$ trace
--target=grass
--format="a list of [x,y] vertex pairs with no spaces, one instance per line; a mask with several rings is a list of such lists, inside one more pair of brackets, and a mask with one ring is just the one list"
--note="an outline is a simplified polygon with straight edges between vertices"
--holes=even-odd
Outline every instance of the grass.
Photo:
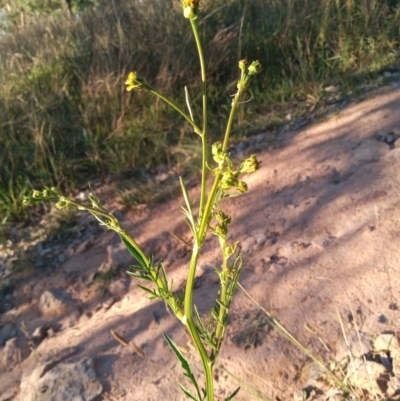
[[[195,105],[197,92],[195,49],[181,19],[177,17],[181,10],[180,2],[159,0],[137,1],[122,0],[82,13],[78,18],[66,19],[61,15],[39,16],[26,15],[24,28],[12,29],[0,38],[0,198],[0,220],[27,218],[20,206],[22,194],[28,189],[40,185],[56,185],[68,191],[83,187],[94,178],[159,165],[185,165],[186,155],[175,150],[194,146],[188,123],[178,118],[161,102],[152,103],[149,94],[133,98],[123,95],[123,84],[130,69],[135,68],[151,84],[168,96],[175,96],[182,106],[186,103],[180,87],[186,85]],[[230,96],[235,90],[237,60],[244,57],[259,60],[265,69],[247,97],[253,100],[238,110],[239,122],[232,133],[240,138],[252,132],[281,124],[289,107],[301,109],[305,112],[324,103],[326,86],[337,85],[343,95],[373,78],[374,73],[399,62],[399,37],[400,7],[394,1],[352,0],[315,0],[299,1],[255,0],[215,0],[204,4],[204,22],[199,27],[208,60],[209,93],[210,127],[211,138],[215,138],[221,128],[221,118],[229,110]]]

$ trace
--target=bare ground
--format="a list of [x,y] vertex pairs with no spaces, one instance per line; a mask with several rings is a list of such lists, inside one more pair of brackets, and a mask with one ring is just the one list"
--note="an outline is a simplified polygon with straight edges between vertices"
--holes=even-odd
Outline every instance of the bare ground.
[[[326,121],[280,134],[278,148],[266,147],[268,133],[258,136],[258,157],[262,164],[260,170],[247,178],[250,193],[224,202],[224,210],[232,216],[231,238],[242,242],[245,266],[241,279],[242,286],[304,344],[327,361],[333,358],[343,335],[341,325],[347,331],[356,326],[364,332],[375,334],[396,330],[399,320],[398,305],[400,294],[400,150],[387,134],[400,135],[400,88],[384,87],[367,100],[352,104]],[[33,351],[3,369],[0,382],[0,399],[18,399],[19,385],[22,373],[30,370],[48,353],[62,360],[72,360],[87,356],[94,358],[96,372],[105,390],[98,400],[183,400],[175,380],[185,381],[180,366],[165,343],[162,333],[167,331],[200,370],[187,336],[182,327],[161,302],[153,302],[122,274],[113,279],[129,289],[109,308],[103,304],[110,297],[90,281],[107,256],[107,246],[115,239],[112,233],[102,232],[85,252],[76,252],[58,269],[50,273],[27,273],[17,279],[13,311],[1,315],[1,323],[14,322],[19,326],[23,320],[31,334],[38,326],[51,325],[56,334],[44,338]],[[267,317],[239,290],[232,306],[230,322],[217,373],[217,395],[221,398],[241,386],[238,400],[260,400],[248,386],[256,387],[265,397],[276,400],[292,400],[294,389],[306,387],[311,361],[267,324]],[[183,287],[189,255],[170,232],[191,240],[180,210],[182,199],[176,198],[152,209],[124,212],[123,219],[128,229],[146,250],[166,259],[167,270],[178,289]],[[212,238],[206,245],[195,289],[195,300],[202,314],[212,307],[217,288],[217,279],[212,270],[219,257]],[[75,305],[63,314],[52,317],[43,316],[38,309],[39,296],[48,288],[68,289]],[[146,354],[144,358],[119,342],[111,335],[110,330],[135,343]],[[198,188],[190,190],[193,199],[197,196]],[[322,339],[329,351],[322,344],[318,337]]]

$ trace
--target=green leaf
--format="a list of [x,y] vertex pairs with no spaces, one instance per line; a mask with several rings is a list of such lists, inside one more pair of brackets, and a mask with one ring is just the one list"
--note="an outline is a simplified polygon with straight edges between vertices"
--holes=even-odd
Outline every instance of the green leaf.
[[238,393],[240,389],[240,387],[238,387],[229,397],[225,399],[225,401],[229,401],[233,400],[233,399]]
[[198,397],[197,399],[194,395],[191,394],[189,390],[180,383],[179,382],[177,383],[178,385],[187,397],[195,401],[198,401]]
[[196,235],[195,220],[194,220],[192,208],[189,200],[189,196],[186,187],[182,178],[183,177],[179,177],[183,195],[186,205],[187,209],[182,208],[189,221],[189,225],[193,233],[193,235]]
[[142,267],[147,268],[148,268],[147,264],[144,260],[140,254],[124,237],[120,235],[122,241],[127,249],[131,254],[139,263]]
[[164,337],[174,353],[181,363],[182,368],[185,372],[185,376],[189,378],[189,379],[196,389],[198,396],[199,399],[201,399],[199,388],[197,384],[196,380],[191,370],[189,363],[182,354],[177,347],[170,337],[165,333],[163,333]]
[[160,298],[158,294],[155,291],[143,286],[139,284],[137,284],[138,287],[144,291],[150,294],[151,295],[150,299],[153,299]]

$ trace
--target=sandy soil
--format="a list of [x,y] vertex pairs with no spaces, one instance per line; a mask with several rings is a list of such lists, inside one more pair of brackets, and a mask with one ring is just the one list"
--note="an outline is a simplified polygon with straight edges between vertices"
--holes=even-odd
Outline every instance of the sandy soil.
[[[400,294],[400,147],[382,141],[390,132],[400,136],[400,88],[384,87],[367,100],[351,104],[335,116],[296,131],[286,131],[279,136],[279,146],[271,149],[268,133],[258,136],[258,157],[262,164],[260,170],[246,178],[250,193],[225,201],[223,209],[232,216],[231,239],[242,241],[245,267],[240,281],[243,287],[308,347],[327,361],[334,358],[337,347],[343,336],[341,326],[349,330],[357,325],[362,331],[375,334],[396,329],[399,319],[397,307]],[[0,399],[18,399],[19,385],[22,373],[28,371],[45,355],[65,355],[64,360],[78,359],[87,356],[94,358],[97,375],[105,389],[99,400],[183,400],[175,380],[185,381],[180,366],[165,343],[161,333],[167,332],[190,358],[199,372],[199,365],[183,329],[162,303],[150,301],[122,271],[114,280],[127,289],[109,309],[104,303],[110,296],[89,281],[107,257],[106,246],[116,239],[111,232],[100,234],[86,251],[72,255],[60,268],[50,274],[36,274],[18,280],[14,313],[1,315],[1,323],[24,321],[31,333],[39,326],[49,324],[55,327],[55,334],[42,340],[26,359],[5,368],[0,381]],[[294,389],[306,387],[310,360],[267,324],[267,317],[239,290],[232,306],[230,322],[217,374],[217,395],[221,398],[241,386],[237,401],[261,399],[250,392],[249,386],[256,388],[265,396],[275,400],[292,400]],[[176,233],[189,241],[190,237],[180,210],[182,199],[177,198],[153,209],[126,212],[122,217],[128,229],[145,249],[165,258],[168,271],[178,290],[183,286],[189,255],[185,249],[169,232]],[[207,242],[196,284],[195,300],[202,314],[211,307],[217,289],[217,278],[211,269],[220,258],[214,250],[215,238]],[[49,318],[41,315],[37,307],[40,296],[47,288],[66,288],[72,296],[75,305],[62,315]],[[116,341],[109,331],[114,331],[128,341],[132,340],[146,354],[144,358]],[[195,197],[199,189],[191,188],[191,196]],[[322,339],[330,351],[325,349],[318,337]],[[246,149],[244,157],[255,150]]]

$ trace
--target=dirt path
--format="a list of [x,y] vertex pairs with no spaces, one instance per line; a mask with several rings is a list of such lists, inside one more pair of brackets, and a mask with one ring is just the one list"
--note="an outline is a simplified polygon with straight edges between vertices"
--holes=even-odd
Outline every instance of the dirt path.
[[[232,216],[231,239],[241,240],[245,265],[241,283],[258,302],[273,313],[297,338],[327,361],[333,358],[343,337],[341,323],[347,331],[357,326],[363,332],[374,334],[395,330],[399,322],[398,305],[400,294],[400,138],[400,96],[400,88],[384,87],[366,101],[352,104],[327,121],[281,134],[279,148],[262,151],[259,155],[261,169],[247,178],[250,193],[227,201],[224,208]],[[94,275],[107,257],[107,246],[114,243],[112,252],[120,250],[112,233],[102,233],[86,247],[74,253],[60,268],[47,274],[21,279],[14,296],[12,313],[1,314],[1,324],[25,322],[30,334],[38,327],[51,326],[55,333],[36,342],[36,350],[2,368],[0,384],[0,400],[18,399],[20,376],[37,364],[37,360],[49,354],[60,360],[71,360],[89,356],[94,358],[96,374],[105,388],[98,400],[183,400],[175,381],[184,381],[181,370],[162,338],[164,330],[190,355],[187,337],[182,328],[161,303],[152,302],[121,272],[113,280],[105,294],[92,284]],[[221,354],[222,371],[218,372],[217,393],[221,398],[239,386],[243,386],[236,400],[259,400],[245,385],[252,385],[268,398],[291,401],[294,389],[306,387],[309,374],[309,360],[267,324],[267,317],[238,290],[233,304],[227,338]],[[153,210],[127,213],[123,218],[136,239],[148,250],[166,259],[167,269],[178,289],[183,285],[189,256],[183,246],[168,233],[173,232],[189,240],[189,235],[180,211],[182,200],[178,198]],[[209,240],[196,284],[195,297],[201,313],[206,311],[217,290],[217,280],[211,268],[219,260]],[[40,295],[48,288],[66,288],[72,300],[62,315],[50,317],[38,311]],[[144,358],[119,342],[111,335],[110,330],[135,343],[146,354]],[[268,134],[258,136],[259,149],[267,142]],[[318,335],[330,350],[324,349]],[[227,371],[241,380],[239,384]],[[190,191],[195,196],[197,188]],[[316,333],[311,334],[306,325]]]

